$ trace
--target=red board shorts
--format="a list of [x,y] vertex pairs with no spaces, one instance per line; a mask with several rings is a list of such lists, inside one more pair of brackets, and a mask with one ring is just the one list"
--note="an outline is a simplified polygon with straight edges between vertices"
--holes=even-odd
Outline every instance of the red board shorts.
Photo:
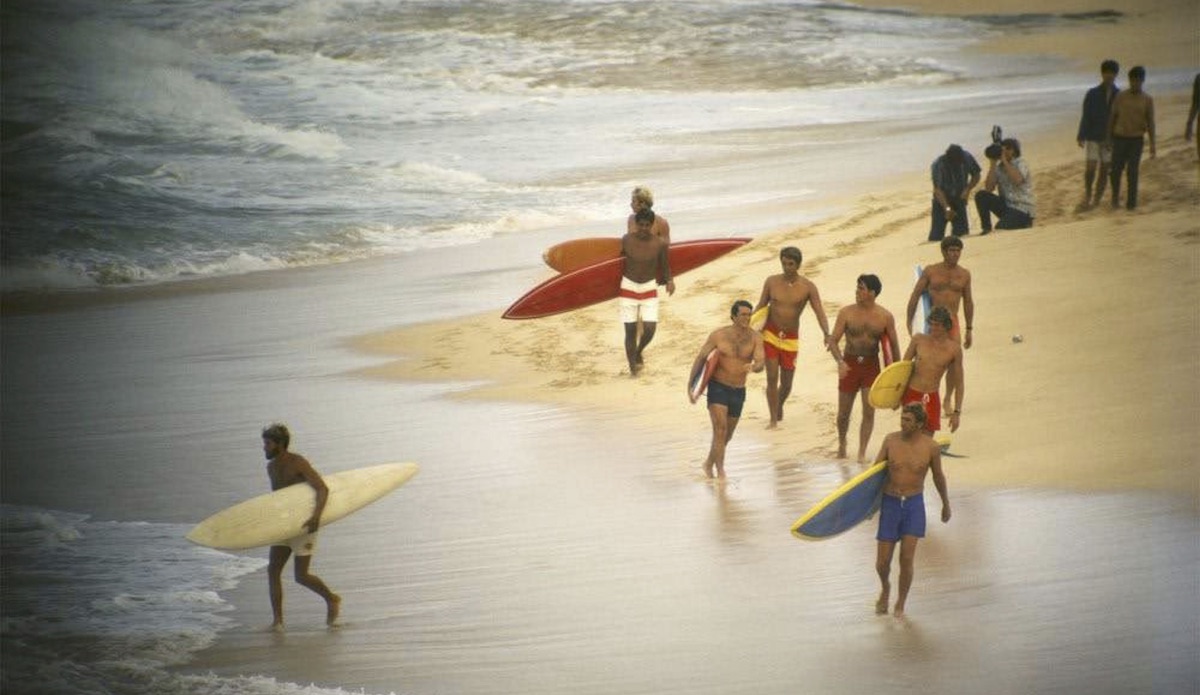
[[770,321],[762,329],[765,359],[778,361],[780,368],[786,371],[794,371],[796,367],[796,359],[799,347],[798,332],[787,331],[779,328]]
[[927,416],[925,429],[932,434],[940,429],[940,396],[939,392],[925,393],[909,388],[901,399],[901,405],[918,402],[924,406]]
[[839,379],[838,386],[839,391],[843,393],[851,393],[870,388],[881,371],[879,359],[877,355],[871,356],[846,356],[845,361],[849,367],[849,371],[845,377]]

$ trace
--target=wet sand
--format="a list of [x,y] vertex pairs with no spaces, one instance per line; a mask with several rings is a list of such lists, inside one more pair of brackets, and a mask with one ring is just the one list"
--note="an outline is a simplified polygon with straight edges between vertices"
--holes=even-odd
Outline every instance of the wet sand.
[[[640,377],[627,375],[611,304],[534,322],[502,322],[496,312],[372,333],[350,343],[377,363],[349,375],[404,392],[418,382],[464,384],[420,406],[452,403],[453,422],[410,413],[399,427],[427,450],[431,464],[394,500],[330,530],[316,569],[346,597],[344,628],[326,631],[319,600],[288,584],[290,632],[269,635],[264,582],[246,581],[232,594],[242,625],[188,667],[188,672],[269,673],[284,680],[379,692],[679,693],[890,692],[1187,692],[1200,683],[1200,568],[1197,439],[1197,336],[1198,186],[1194,149],[1176,136],[1161,139],[1158,159],[1143,166],[1143,206],[1138,212],[1074,211],[1081,165],[1074,144],[1028,143],[1042,210],[1035,230],[967,238],[963,261],[976,278],[976,345],[968,352],[966,413],[945,463],[955,514],[949,524],[932,523],[919,551],[907,619],[875,615],[874,522],[825,542],[797,542],[787,529],[807,508],[862,467],[834,457],[834,364],[807,340],[783,429],[768,432],[759,376],[727,458],[728,482],[713,484],[699,470],[708,445],[708,418],[683,396],[685,373],[707,330],[720,324],[733,297],[755,298],[781,244],[797,243],[807,254],[803,270],[822,287],[829,313],[850,297],[856,274],[872,270],[884,279],[883,305],[902,313],[916,264],[936,261],[936,246],[920,242],[927,230],[923,181],[862,198],[854,213],[768,237],[680,279]],[[892,414],[880,413],[872,446],[897,425]],[[1179,97],[1163,100],[1163,122],[1182,117]]]

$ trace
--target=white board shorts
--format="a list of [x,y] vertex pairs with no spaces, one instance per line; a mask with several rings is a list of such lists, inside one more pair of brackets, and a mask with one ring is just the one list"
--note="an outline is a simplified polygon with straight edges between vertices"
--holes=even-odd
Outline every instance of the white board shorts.
[[317,546],[318,531],[313,533],[306,532],[284,541],[272,545],[289,547],[296,556],[310,556],[314,554]]
[[657,283],[654,279],[643,283],[635,282],[622,276],[619,294],[619,307],[622,323],[635,323],[640,317],[643,322],[657,322],[659,302],[658,297]]
[[1098,161],[1105,164],[1111,163],[1112,151],[1111,146],[1106,147],[1103,142],[1091,141],[1085,141],[1086,162]]

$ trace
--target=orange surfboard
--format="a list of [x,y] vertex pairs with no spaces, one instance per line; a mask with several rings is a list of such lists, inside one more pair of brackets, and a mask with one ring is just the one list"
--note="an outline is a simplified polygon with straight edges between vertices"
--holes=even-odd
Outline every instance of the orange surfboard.
[[543,254],[543,260],[549,267],[563,274],[618,257],[621,251],[621,237],[593,237],[571,240],[557,244],[547,249]]

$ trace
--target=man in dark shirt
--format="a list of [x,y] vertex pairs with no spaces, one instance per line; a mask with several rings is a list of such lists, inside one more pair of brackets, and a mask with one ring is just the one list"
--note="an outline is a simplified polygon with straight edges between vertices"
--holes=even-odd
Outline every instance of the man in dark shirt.
[[969,220],[967,212],[967,205],[972,189],[980,182],[981,168],[975,159],[959,145],[953,144],[947,148],[946,152],[935,160],[931,167],[933,191],[931,228],[928,241],[939,241],[943,238],[947,221],[951,222],[953,236],[962,236],[969,233]]
[[[1112,152],[1112,144],[1107,132],[1111,106],[1119,90],[1115,83],[1119,68],[1118,62],[1110,59],[1101,64],[1102,83],[1088,90],[1084,98],[1076,143],[1086,152],[1085,195],[1078,210],[1085,210],[1100,203],[1104,194]],[[1096,185],[1093,197],[1093,181]]]

